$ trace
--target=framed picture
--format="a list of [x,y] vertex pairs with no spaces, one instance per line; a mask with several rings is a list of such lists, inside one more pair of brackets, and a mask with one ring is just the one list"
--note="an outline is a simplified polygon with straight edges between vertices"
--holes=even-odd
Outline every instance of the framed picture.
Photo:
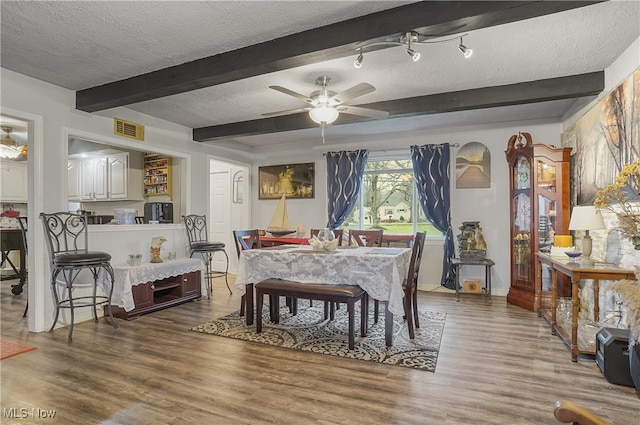
[[477,142],[470,142],[461,147],[456,157],[456,189],[479,188],[491,188],[491,162],[490,151],[484,144]]
[[259,199],[280,199],[284,193],[288,199],[302,198],[314,198],[315,178],[315,163],[311,163],[291,164],[259,167]]

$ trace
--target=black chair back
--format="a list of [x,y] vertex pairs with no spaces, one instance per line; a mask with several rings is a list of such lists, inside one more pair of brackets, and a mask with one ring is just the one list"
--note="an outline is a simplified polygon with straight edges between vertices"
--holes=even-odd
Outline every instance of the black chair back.
[[56,213],[41,213],[40,217],[42,220],[51,262],[53,264],[55,257],[62,253],[83,253],[88,251],[87,216],[65,212],[58,212]]
[[186,232],[187,230],[188,242],[190,247],[197,243],[208,242],[208,234],[207,227],[206,216],[202,215],[190,214],[192,215],[182,216],[185,224]]
[[420,268],[422,255],[424,250],[424,244],[426,237],[426,232],[417,232],[414,238],[412,253],[410,261],[405,290],[406,294],[410,294],[417,289],[418,279]]
[[349,245],[351,245],[353,240],[358,246],[374,247],[378,247],[382,246],[383,234],[383,229],[370,229],[368,230],[349,230]]
[[254,249],[258,248],[262,248],[262,246],[258,229],[251,230],[234,230],[233,233],[238,257],[240,257],[240,253],[244,250]]

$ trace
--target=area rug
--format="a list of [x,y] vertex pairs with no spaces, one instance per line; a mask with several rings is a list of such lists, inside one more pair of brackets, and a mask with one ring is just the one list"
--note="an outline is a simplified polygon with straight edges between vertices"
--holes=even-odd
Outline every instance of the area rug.
[[347,333],[348,325],[346,307],[337,309],[335,321],[323,320],[323,304],[316,302],[311,308],[308,301],[299,299],[299,308],[297,316],[292,316],[284,306],[280,312],[280,324],[276,325],[270,322],[268,308],[263,311],[263,332],[257,335],[255,325],[247,326],[244,317],[237,311],[231,314],[189,329],[193,331],[292,349],[417,369],[425,371],[435,372],[436,365],[441,338],[444,327],[446,314],[435,312],[419,312],[420,328],[416,330],[416,337],[413,341],[408,338],[407,326],[402,317],[394,317],[393,334],[393,346],[387,348],[385,344],[384,331],[384,313],[381,311],[379,323],[374,324],[372,313],[369,322],[369,331],[365,338],[359,337],[359,306],[356,307],[356,342],[354,350],[348,350]]
[[0,360],[2,360],[24,353],[31,351],[36,350],[36,347],[23,344],[0,338]]

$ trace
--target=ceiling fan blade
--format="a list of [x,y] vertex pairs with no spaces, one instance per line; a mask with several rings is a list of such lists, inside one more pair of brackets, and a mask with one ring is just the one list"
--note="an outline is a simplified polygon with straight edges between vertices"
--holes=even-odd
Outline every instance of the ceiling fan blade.
[[375,91],[375,87],[370,84],[366,83],[360,83],[342,92],[336,94],[330,98],[329,102],[333,105],[338,105],[343,103],[356,97]]
[[268,87],[272,89],[291,96],[295,97],[304,101],[311,104],[313,103],[313,99],[307,96],[301,94],[280,86],[270,86]]
[[348,114],[363,116],[378,119],[388,118],[389,113],[385,111],[381,111],[372,109],[353,106],[344,106],[345,108],[344,112]]
[[262,114],[262,116],[267,117],[292,114],[296,113],[307,112],[312,108],[308,107],[306,108],[302,108],[286,110],[278,111],[267,113]]

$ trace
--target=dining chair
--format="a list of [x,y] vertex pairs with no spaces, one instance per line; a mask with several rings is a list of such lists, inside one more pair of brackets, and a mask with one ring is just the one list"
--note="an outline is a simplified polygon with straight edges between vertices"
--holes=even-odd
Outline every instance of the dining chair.
[[[261,249],[262,247],[259,231],[258,229],[254,229],[250,230],[234,230],[233,233],[237,254],[239,259],[242,251],[246,250],[255,249]],[[244,316],[245,310],[246,295],[241,296],[240,316]]]
[[[60,309],[65,308],[70,310],[70,326],[68,341],[72,341],[75,308],[92,307],[95,322],[98,322],[97,305],[106,305],[106,310],[114,328],[119,328],[112,314],[111,301],[114,285],[114,273],[110,263],[111,257],[109,253],[97,251],[89,251],[88,246],[87,216],[65,212],[49,213],[40,213],[44,229],[50,260],[52,289],[55,305],[55,317],[49,332],[53,332],[59,318]],[[75,281],[83,270],[88,270],[94,279],[91,285],[92,295],[76,296],[74,290],[87,288],[86,284]],[[106,295],[97,296],[98,277],[102,270],[107,274],[109,281]]]
[[419,323],[417,299],[417,287],[422,255],[424,251],[424,244],[426,237],[426,232],[417,232],[414,238],[414,242],[407,277],[403,284],[404,294],[405,316],[407,323],[410,340],[415,338],[415,329],[420,327]]
[[[190,258],[195,254],[200,254],[205,264],[205,278],[207,282],[207,295],[210,300],[212,294],[213,278],[224,276],[226,285],[231,295],[232,293],[228,281],[229,258],[226,252],[226,246],[224,242],[212,241],[208,241],[208,235],[206,215],[189,214],[191,215],[182,216],[184,223],[188,238]],[[222,252],[226,259],[226,268],[224,272],[212,271],[212,262],[213,256],[218,252]]]
[[[351,247],[352,243],[358,246],[375,247],[381,247],[383,238],[383,229],[375,229],[361,230],[353,229],[349,231],[349,241],[348,245]],[[378,323],[379,313],[379,301],[374,299],[374,323]]]
[[[28,221],[26,216],[18,216],[17,218],[21,233],[22,240],[24,252],[24,258],[27,259],[28,257],[27,231],[28,229]],[[19,290],[18,294],[23,292],[23,285],[27,283],[28,275],[27,264],[21,264],[21,270],[22,274],[20,282],[18,285],[12,285],[12,294]],[[26,317],[28,310],[28,298],[24,310],[22,317]]]
[[610,423],[583,406],[566,400],[560,400],[555,403],[554,410],[554,415],[557,420],[562,423],[570,423],[580,425],[610,425]]
[[[338,241],[338,246],[342,246],[343,242],[344,229],[333,229],[333,234],[334,232],[335,237]],[[311,229],[309,234],[313,237],[318,235],[321,229]]]
[[383,229],[369,229],[367,230],[349,230],[349,245],[352,245],[352,240],[354,244],[359,246],[374,247],[378,247],[382,246],[383,234]]

